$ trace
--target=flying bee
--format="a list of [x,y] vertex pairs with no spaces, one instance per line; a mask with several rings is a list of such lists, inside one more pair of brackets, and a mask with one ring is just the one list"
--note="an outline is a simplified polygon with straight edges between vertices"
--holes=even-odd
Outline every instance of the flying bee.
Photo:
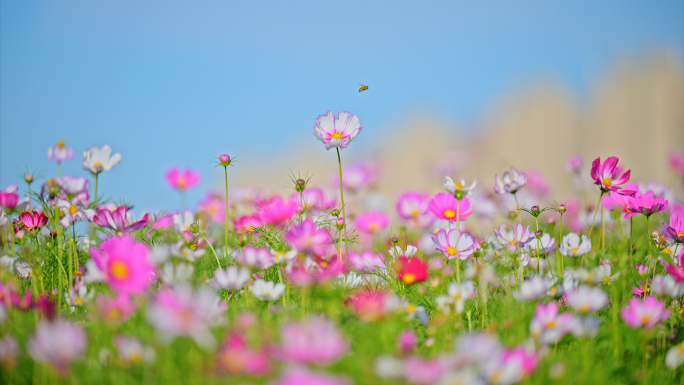
[[356,83],[360,86],[359,91],[360,92],[367,90],[368,90],[369,87],[368,86],[363,84],[358,83]]

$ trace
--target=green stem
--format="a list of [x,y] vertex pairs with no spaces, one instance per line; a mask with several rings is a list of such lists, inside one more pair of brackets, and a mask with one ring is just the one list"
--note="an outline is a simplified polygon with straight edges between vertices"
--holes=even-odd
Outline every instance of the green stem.
[[[537,274],[539,277],[540,273],[540,250],[539,238],[536,237],[536,233],[535,235],[537,246]],[[538,220],[539,219],[535,216],[536,227],[536,231],[539,231]]]
[[348,251],[347,224],[345,209],[345,204],[343,194],[343,185],[342,172],[341,159],[339,149],[339,147],[336,147],[337,153],[339,169],[340,179],[340,191],[341,199],[342,213],[344,221],[345,248],[345,252],[344,261],[345,270],[347,269]]
[[513,195],[515,200],[516,206],[516,215],[518,219],[519,223],[522,223],[522,221],[520,213],[519,205],[516,194],[515,193],[511,194]]
[[602,196],[606,193],[602,191],[599,198],[594,215],[592,221],[592,222],[588,236],[588,238],[591,238],[591,236],[593,229],[596,216],[596,215],[598,211],[600,205],[601,207]]
[[61,178],[61,162],[59,162],[57,163],[58,167],[58,178]]
[[560,264],[559,263],[560,268],[559,277],[563,277],[564,275],[564,259],[559,250],[560,250],[560,246],[562,242],[562,237],[563,217],[563,213],[560,213],[560,220],[559,237],[557,247],[557,253],[559,258]]
[[277,268],[279,280],[279,282],[285,284],[285,291],[283,299],[283,304],[284,308],[287,304],[288,302],[288,289],[286,284],[283,280],[281,269],[281,268],[278,264]]
[[[456,216],[457,224],[456,228],[457,232],[457,244],[456,246],[458,250],[458,245],[460,238],[460,200],[457,200],[457,211]],[[458,251],[457,250],[456,267],[457,283],[460,283],[460,255],[458,255]]]
[[218,256],[210,242],[207,239],[204,235],[203,233],[199,232],[197,233],[204,239],[207,244],[211,249],[216,258],[217,264],[219,268],[221,267],[220,264],[218,257]]
[[227,167],[228,166],[224,166],[225,182],[225,222],[224,237],[225,255],[227,261],[228,259],[228,227],[229,211],[228,190]]
[[56,226],[57,230],[57,234],[58,250],[57,256],[59,266],[61,271],[58,275],[58,299],[57,314],[59,315],[61,311],[61,307],[63,292],[62,271],[66,277],[66,273],[62,263],[63,248],[62,250],[62,237],[61,226],[58,222]]

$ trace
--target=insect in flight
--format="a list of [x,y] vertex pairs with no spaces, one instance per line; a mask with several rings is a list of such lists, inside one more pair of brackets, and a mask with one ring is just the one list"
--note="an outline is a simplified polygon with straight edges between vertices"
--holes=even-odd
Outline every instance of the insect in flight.
[[369,87],[368,86],[363,84],[358,83],[356,83],[360,86],[359,91],[360,92],[367,90],[368,90]]

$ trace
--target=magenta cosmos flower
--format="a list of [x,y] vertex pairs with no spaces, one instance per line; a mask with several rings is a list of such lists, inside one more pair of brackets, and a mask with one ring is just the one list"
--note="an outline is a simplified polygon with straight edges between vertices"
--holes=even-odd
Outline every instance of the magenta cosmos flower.
[[438,194],[428,202],[428,207],[436,217],[453,222],[460,220],[464,220],[473,213],[468,211],[470,208],[470,202],[468,198],[464,198],[459,201],[451,194],[444,192]]
[[257,214],[262,222],[272,226],[283,225],[295,215],[299,211],[299,206],[297,203],[290,201],[284,201],[281,197],[277,196],[260,206]]
[[350,117],[350,113],[346,111],[339,111],[337,119],[329,109],[325,114],[321,115],[316,119],[316,123],[313,134],[326,145],[326,150],[335,147],[342,148],[346,148],[349,143],[361,132],[362,128],[358,117],[355,114]]
[[19,215],[18,220],[14,220],[13,223],[14,232],[16,233],[20,230],[30,234],[34,234],[38,232],[44,226],[48,223],[48,218],[42,213],[35,211],[30,212],[25,212]]
[[144,244],[137,244],[129,237],[118,238],[114,237],[102,243],[100,249],[91,248],[90,253],[93,259],[94,267],[101,272],[104,280],[114,291],[119,292],[135,294],[142,293],[148,288],[151,282],[149,277],[154,273],[154,269],[149,260],[148,250]]
[[0,207],[4,208],[10,211],[15,209],[17,205],[19,200],[19,195],[12,191],[0,191]]
[[284,324],[281,330],[280,356],[284,360],[291,362],[303,364],[329,365],[339,360],[349,350],[349,344],[335,324],[328,320],[321,318],[315,318],[311,317],[302,322]]
[[27,348],[29,354],[36,362],[49,364],[56,368],[60,374],[65,375],[71,363],[81,358],[87,349],[87,335],[80,325],[57,319],[53,321],[41,321],[36,328],[34,336],[28,341]]
[[665,305],[655,297],[651,296],[647,296],[642,300],[636,298],[632,298],[626,307],[621,310],[620,314],[623,320],[627,323],[629,327],[636,329],[642,327],[650,328],[654,326],[659,322],[665,320],[669,317],[670,311],[665,309]]
[[624,218],[627,219],[640,213],[648,217],[653,214],[665,211],[668,207],[668,201],[663,198],[664,197],[655,198],[653,190],[650,190],[643,195],[639,194],[639,192],[635,192],[635,196],[626,198],[628,202],[627,211]]
[[666,264],[666,269],[667,273],[671,275],[677,282],[682,283],[684,282],[684,268],[681,267],[684,266],[684,250],[682,250],[678,256],[677,260],[679,267],[671,264]]
[[306,368],[296,367],[287,370],[283,377],[275,382],[271,382],[270,385],[352,385],[352,383],[348,380],[336,377],[326,373],[321,373],[309,371]]
[[136,231],[146,226],[148,222],[148,214],[145,214],[141,220],[136,222],[130,223],[128,212],[128,208],[124,205],[113,210],[111,210],[104,208],[99,208],[97,214],[93,217],[92,221],[101,227],[115,230],[117,233],[126,234]]
[[175,167],[174,167],[167,171],[166,175],[166,179],[169,185],[173,188],[182,192],[186,190],[194,187],[200,183],[201,177],[199,173],[190,169],[189,168],[183,171]]
[[508,193],[514,194],[523,187],[527,184],[527,175],[523,172],[511,167],[510,170],[510,174],[508,171],[504,172],[503,176],[500,180],[498,174],[495,174],[495,182],[494,191],[498,194],[502,195]]
[[674,241],[680,243],[684,243],[684,216],[680,215],[680,214],[676,212],[671,215],[669,227],[667,224],[663,223],[663,233]]
[[459,238],[458,229],[452,229],[447,233],[445,229],[440,229],[432,239],[434,243],[438,246],[436,249],[444,254],[448,260],[458,258],[462,260],[467,260],[474,252],[473,246],[475,242],[474,238],[469,233],[461,233]]
[[326,251],[326,247],[332,243],[332,239],[329,233],[326,229],[316,229],[314,222],[310,219],[307,219],[300,224],[294,227],[286,234],[285,239],[296,249],[305,253],[311,253],[317,255],[323,255]]
[[373,211],[368,213],[358,215],[355,221],[357,229],[362,232],[367,233],[374,234],[379,232],[385,229],[389,224],[389,216],[383,213]]
[[632,195],[635,191],[621,190],[619,186],[628,182],[630,178],[631,169],[620,176],[620,169],[617,165],[619,159],[613,156],[606,159],[602,165],[600,161],[600,157],[595,159],[592,163],[591,172],[591,176],[595,183],[599,187],[602,192],[614,191],[619,192],[624,195]]
[[73,160],[74,156],[74,152],[72,148],[67,147],[62,139],[60,139],[55,146],[48,147],[47,154],[48,158],[51,162],[53,159],[59,164],[66,160]]

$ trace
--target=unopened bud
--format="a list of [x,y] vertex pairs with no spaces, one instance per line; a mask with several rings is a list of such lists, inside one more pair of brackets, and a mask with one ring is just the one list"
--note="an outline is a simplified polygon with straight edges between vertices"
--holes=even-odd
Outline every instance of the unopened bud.
[[306,181],[302,179],[297,179],[295,183],[295,190],[300,192],[304,190],[306,186]]
[[58,234],[56,230],[50,230],[50,235],[52,238],[56,238]]
[[223,154],[219,156],[219,162],[220,162],[222,166],[226,166],[230,165],[231,160],[230,156],[226,154]]
[[660,233],[656,230],[655,230],[651,232],[651,236],[656,239],[660,237]]
[[509,211],[508,215],[509,219],[513,220],[517,218],[517,212],[514,210],[510,210],[512,211]]
[[345,226],[345,219],[343,218],[338,218],[336,221],[336,225],[339,231],[340,230]]
[[559,204],[557,210],[561,213],[565,213],[567,210],[567,208],[565,204]]
[[531,214],[536,217],[537,216],[540,214],[540,209],[538,205],[534,205],[536,206],[532,206],[530,210]]
[[337,217],[339,216],[340,212],[338,209],[335,209],[331,211],[331,215]]
[[399,241],[397,237],[395,237],[391,238],[392,245],[393,244],[395,244],[395,246],[398,242]]
[[550,225],[555,225],[556,221],[554,217],[549,217],[547,220],[547,224]]
[[535,232],[534,233],[535,237],[538,239],[542,238],[543,235],[543,231],[539,230]]
[[24,178],[27,183],[31,183],[33,180],[33,175],[29,173],[25,175]]

